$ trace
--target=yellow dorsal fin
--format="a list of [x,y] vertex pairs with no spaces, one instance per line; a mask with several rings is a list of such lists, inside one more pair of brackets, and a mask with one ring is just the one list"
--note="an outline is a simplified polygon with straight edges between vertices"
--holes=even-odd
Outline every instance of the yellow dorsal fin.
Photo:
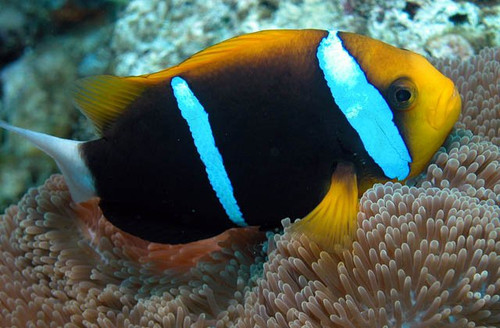
[[265,52],[268,46],[278,46],[280,42],[297,44],[308,39],[309,33],[318,33],[318,30],[268,30],[243,35],[222,42],[197,53],[180,64],[158,72],[139,76],[119,77],[108,75],[94,76],[77,81],[73,96],[75,105],[94,123],[98,133],[102,134],[103,130],[111,125],[120,116],[130,103],[139,97],[146,88],[188,71],[198,70],[202,74],[206,71],[224,66],[228,60],[242,57],[238,55],[243,53],[247,56],[255,56]]
[[76,82],[73,91],[73,99],[74,103],[94,124],[98,133],[101,134],[104,129],[109,126],[120,116],[130,103],[136,99],[148,86],[154,84],[146,78],[140,77],[119,77],[108,75],[101,75],[82,79]]
[[295,45],[308,38],[308,33],[323,33],[318,30],[265,30],[235,37],[209,47],[195,54],[178,65],[172,67],[152,74],[141,75],[151,81],[162,81],[166,79],[171,78],[184,72],[198,69],[202,67],[210,67],[216,63],[222,65],[228,60],[232,60],[239,57],[241,53],[247,55],[256,55],[260,53],[265,54],[266,47],[279,45],[280,42],[289,42],[296,39]]
[[330,188],[328,192],[324,198],[314,210],[301,220],[293,224],[291,228],[291,233],[303,233],[307,235],[309,239],[314,241],[323,249],[327,251],[335,251],[344,249],[349,247],[354,240],[357,227],[358,198],[357,177],[352,163],[339,163],[332,176]]

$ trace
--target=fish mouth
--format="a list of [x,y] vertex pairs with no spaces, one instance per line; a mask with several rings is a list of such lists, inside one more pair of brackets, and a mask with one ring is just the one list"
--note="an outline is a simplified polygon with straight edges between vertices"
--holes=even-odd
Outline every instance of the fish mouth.
[[436,107],[430,110],[428,117],[428,121],[431,126],[436,130],[442,129],[447,122],[451,122],[455,123],[460,113],[461,109],[461,98],[459,93],[456,87],[452,83],[450,88],[445,88],[439,97]]

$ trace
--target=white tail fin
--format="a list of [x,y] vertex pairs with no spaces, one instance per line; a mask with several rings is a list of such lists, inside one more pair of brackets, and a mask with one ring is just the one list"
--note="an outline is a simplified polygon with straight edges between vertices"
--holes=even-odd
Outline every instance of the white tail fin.
[[80,153],[80,146],[83,142],[64,139],[45,134],[24,129],[10,125],[5,122],[0,120],[0,127],[18,134],[29,140],[37,147],[46,153],[54,159],[65,178],[67,184],[72,197],[75,202],[82,202],[96,196],[93,178]]

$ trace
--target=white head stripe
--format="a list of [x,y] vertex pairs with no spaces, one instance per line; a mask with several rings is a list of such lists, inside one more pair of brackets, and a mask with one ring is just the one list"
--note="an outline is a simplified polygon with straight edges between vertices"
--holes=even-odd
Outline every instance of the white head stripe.
[[187,122],[197,150],[204,165],[208,176],[209,181],[219,200],[230,220],[239,226],[247,226],[234,196],[231,183],[224,166],[221,154],[216,146],[210,124],[208,119],[208,115],[190,88],[185,80],[179,77],[174,77],[171,81],[171,86],[182,116]]
[[409,175],[409,164],[411,160],[408,150],[398,130],[393,121],[393,115],[388,105],[377,89],[367,81],[365,74],[359,65],[344,47],[336,31],[330,31],[327,37],[322,40],[317,51],[317,58],[333,97],[336,103],[351,125],[357,132],[367,152],[388,178],[403,180]]

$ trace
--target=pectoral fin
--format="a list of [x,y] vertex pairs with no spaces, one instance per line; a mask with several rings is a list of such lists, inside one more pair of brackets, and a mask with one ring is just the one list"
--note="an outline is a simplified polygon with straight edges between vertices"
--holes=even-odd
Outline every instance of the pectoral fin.
[[328,251],[332,251],[343,248],[351,243],[354,239],[357,227],[358,195],[357,179],[354,167],[351,163],[339,163],[336,168],[332,176],[329,190],[325,197],[315,209],[300,221],[295,223],[291,228],[292,233],[304,233],[312,240],[316,242],[320,247]]

